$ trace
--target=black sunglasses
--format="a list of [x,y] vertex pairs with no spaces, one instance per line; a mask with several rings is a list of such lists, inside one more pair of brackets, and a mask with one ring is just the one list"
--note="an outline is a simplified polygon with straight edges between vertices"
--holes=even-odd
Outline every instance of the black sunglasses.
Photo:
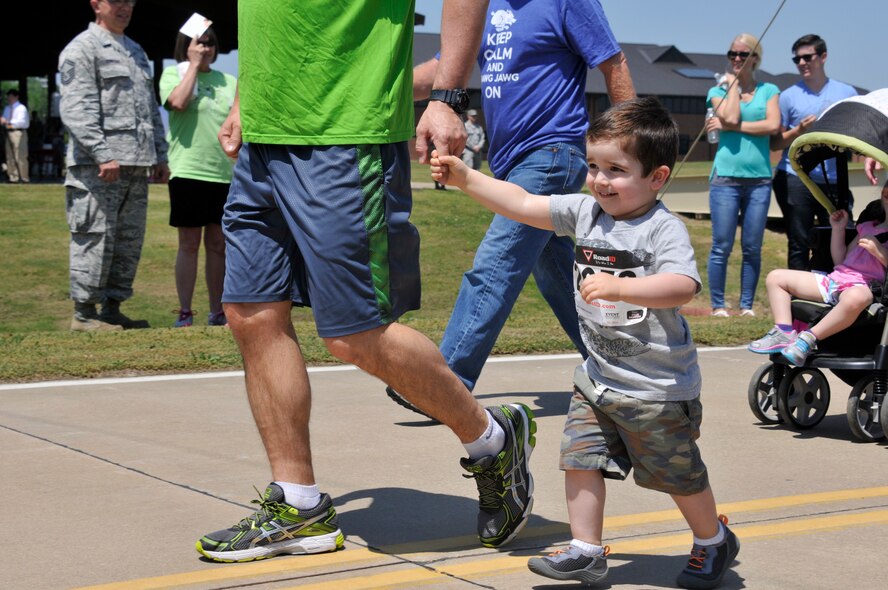
[[730,50],[726,53],[727,57],[730,61],[738,57],[742,59],[746,59],[753,55],[751,52],[743,51],[739,52]]
[[808,63],[812,62],[815,57],[818,57],[822,54],[818,53],[812,53],[810,54],[802,54],[796,55],[791,58],[794,63],[798,65],[803,62]]
[[203,45],[208,47],[212,47],[216,46],[216,42],[213,40],[209,39],[205,41],[198,41],[198,44]]

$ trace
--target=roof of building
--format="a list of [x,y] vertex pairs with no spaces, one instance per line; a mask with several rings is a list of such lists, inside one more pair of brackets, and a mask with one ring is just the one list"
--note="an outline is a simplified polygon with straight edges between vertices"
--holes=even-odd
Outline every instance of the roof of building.
[[[720,54],[694,53],[683,52],[674,45],[623,43],[621,47],[627,59],[636,91],[639,95],[676,96],[704,96],[715,83],[715,75],[723,73],[727,64],[725,56]],[[440,35],[430,33],[416,33],[414,45],[414,64],[422,63],[435,55],[440,45]],[[758,81],[773,83],[781,89],[788,88],[799,80],[798,74],[788,73],[775,75],[760,69],[755,76]],[[607,94],[604,79],[601,74],[593,74],[587,77],[586,92],[592,94]],[[480,88],[480,70],[475,66],[468,88]],[[865,89],[858,88],[858,92],[867,93]]]

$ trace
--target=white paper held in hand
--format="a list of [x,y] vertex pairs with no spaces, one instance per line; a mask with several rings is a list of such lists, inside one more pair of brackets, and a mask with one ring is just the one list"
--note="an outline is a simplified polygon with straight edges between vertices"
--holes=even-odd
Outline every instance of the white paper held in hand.
[[180,32],[189,37],[196,39],[203,35],[211,25],[212,21],[197,13],[194,13],[184,24],[180,29]]

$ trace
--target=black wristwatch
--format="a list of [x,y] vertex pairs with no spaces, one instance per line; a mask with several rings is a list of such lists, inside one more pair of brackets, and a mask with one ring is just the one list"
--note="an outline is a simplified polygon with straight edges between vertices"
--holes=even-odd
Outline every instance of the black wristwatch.
[[469,96],[466,89],[457,88],[445,90],[439,89],[432,89],[429,100],[443,102],[452,108],[458,114],[462,114],[468,109],[469,103]]

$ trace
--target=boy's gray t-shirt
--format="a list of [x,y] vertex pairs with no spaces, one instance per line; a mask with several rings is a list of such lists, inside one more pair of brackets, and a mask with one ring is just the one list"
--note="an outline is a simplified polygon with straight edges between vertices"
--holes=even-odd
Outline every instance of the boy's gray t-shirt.
[[550,212],[555,233],[576,238],[574,270],[575,298],[579,315],[581,334],[589,354],[585,367],[591,379],[611,389],[641,399],[653,401],[683,401],[696,398],[700,393],[701,379],[696,350],[687,323],[676,308],[652,309],[621,302],[596,301],[592,306],[580,299],[578,287],[584,277],[596,272],[609,272],[618,276],[646,276],[658,273],[680,274],[693,278],[700,289],[701,284],[687,228],[660,202],[642,217],[619,222],[603,211],[592,196],[580,194],[550,196]]

